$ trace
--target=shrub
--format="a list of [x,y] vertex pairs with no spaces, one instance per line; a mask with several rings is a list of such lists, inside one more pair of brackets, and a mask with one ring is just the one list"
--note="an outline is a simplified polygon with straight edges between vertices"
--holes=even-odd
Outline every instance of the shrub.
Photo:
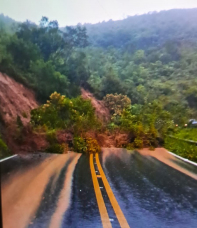
[[167,136],[165,139],[164,146],[167,149],[172,152],[177,154],[178,155],[188,159],[196,162],[197,160],[197,148],[196,144],[185,141],[178,139]]
[[73,142],[74,151],[78,152],[79,153],[86,153],[87,151],[87,147],[85,139],[81,137],[74,137]]
[[61,129],[69,129],[73,131],[77,134],[79,134],[88,130],[97,128],[99,127],[99,123],[95,115],[94,110],[89,100],[85,100],[80,97],[70,99],[56,92],[50,95],[50,100],[47,101],[47,103],[40,107],[31,111],[31,124],[35,127],[46,125],[50,129],[60,128]]
[[88,138],[86,139],[87,151],[89,153],[99,153],[101,150],[100,145],[99,147],[98,143],[96,139]]
[[54,129],[55,130],[51,130],[46,133],[46,138],[50,145],[46,150],[48,152],[52,153],[56,153],[60,154],[65,153],[69,150],[68,144],[65,143],[59,144],[57,139],[56,130]]
[[158,143],[157,140],[157,135],[158,135],[157,131],[154,126],[150,126],[150,127],[147,133],[147,142],[148,142],[147,144],[151,147],[149,148],[153,148],[156,147]]
[[90,153],[99,153],[101,150],[96,139],[89,138],[75,137],[73,141],[74,150],[76,151],[76,152],[89,154]]
[[143,139],[139,138],[135,138],[134,142],[134,146],[137,148],[143,148]]
[[0,136],[0,159],[1,159],[10,155],[10,152],[6,144],[1,137],[1,134]]
[[48,131],[46,134],[46,138],[47,140],[50,144],[54,144],[57,143],[56,130],[50,130],[52,131]]
[[63,143],[62,145],[64,149],[63,152],[64,154],[68,152],[69,151],[69,147],[67,143]]
[[179,129],[178,127],[177,132],[174,133],[173,136],[177,137],[177,138],[190,140],[197,141],[197,129],[195,128],[191,128]]
[[46,152],[52,153],[61,154],[63,153],[65,148],[64,144],[61,144],[55,143],[51,145],[46,149]]
[[122,111],[127,107],[131,105],[131,100],[125,95],[114,93],[116,94],[108,94],[104,97],[104,101],[106,105],[109,109],[111,113],[111,114],[120,115],[121,115]]
[[117,125],[113,122],[112,122],[107,125],[107,129],[111,131],[112,132],[115,130],[119,129],[119,126]]
[[126,149],[129,150],[133,150],[134,148],[134,143],[129,143],[128,145],[127,143]]

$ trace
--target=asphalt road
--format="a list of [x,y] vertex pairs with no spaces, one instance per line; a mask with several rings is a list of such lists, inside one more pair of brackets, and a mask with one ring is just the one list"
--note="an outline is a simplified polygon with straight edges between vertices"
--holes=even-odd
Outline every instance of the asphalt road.
[[[147,150],[136,152],[130,152],[123,149],[106,149],[102,150],[98,160],[95,158],[75,153],[71,153],[63,155],[40,154],[17,156],[13,158],[6,160],[1,163],[1,171],[3,223],[3,228],[63,228],[68,227],[79,228],[83,227],[90,228],[112,227],[159,228],[197,228],[197,167],[184,162],[174,157],[161,149],[152,152]],[[92,169],[89,168],[92,161]]]

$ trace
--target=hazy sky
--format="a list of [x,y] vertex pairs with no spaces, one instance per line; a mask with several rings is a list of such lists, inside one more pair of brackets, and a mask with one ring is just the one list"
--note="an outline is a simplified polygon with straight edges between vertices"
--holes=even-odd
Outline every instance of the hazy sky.
[[126,16],[131,15],[140,14],[152,11],[158,11],[166,9],[179,8],[192,8],[197,7],[197,0],[0,0],[0,12],[18,21],[24,21],[27,19],[34,22],[38,23],[42,16],[46,16],[53,20],[58,20],[60,26],[70,25],[74,25],[78,23],[87,23],[85,22],[95,23],[101,21],[106,21],[110,19],[116,20],[125,18]]

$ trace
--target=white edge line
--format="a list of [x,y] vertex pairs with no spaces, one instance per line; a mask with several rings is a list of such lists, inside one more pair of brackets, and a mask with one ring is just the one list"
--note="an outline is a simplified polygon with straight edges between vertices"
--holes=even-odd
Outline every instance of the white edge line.
[[167,152],[178,158],[184,161],[193,165],[197,166],[197,163],[191,161],[187,159],[177,155],[169,151]]
[[4,161],[12,158],[18,156],[17,154],[12,156],[11,156],[0,160],[0,162],[3,162]]

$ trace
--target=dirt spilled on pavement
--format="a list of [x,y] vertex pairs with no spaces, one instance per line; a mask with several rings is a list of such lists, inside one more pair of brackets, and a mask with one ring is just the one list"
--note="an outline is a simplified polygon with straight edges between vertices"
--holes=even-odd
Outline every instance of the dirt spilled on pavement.
[[[70,153],[65,155],[52,155],[48,157],[41,163],[32,167],[27,170],[20,169],[7,180],[2,183],[2,199],[3,221],[3,227],[10,228],[24,228],[34,223],[34,221],[36,218],[36,214],[43,200],[47,200],[49,199],[44,199],[43,195],[46,191],[47,187],[52,179],[51,190],[52,193],[57,188],[59,176],[61,175],[64,168],[67,163],[69,168],[67,168],[63,187],[59,196],[59,199],[54,214],[51,219],[52,227],[58,227],[61,222],[61,217],[65,211],[68,207],[70,202],[71,189],[72,183],[72,177],[76,164],[78,160],[81,155],[74,153]],[[62,205],[62,200],[64,201],[64,205]],[[49,220],[50,223],[50,217]]]
[[139,153],[145,156],[150,156],[154,157],[162,162],[175,169],[197,180],[197,174],[195,174],[192,172],[191,172],[183,167],[182,167],[176,163],[172,161],[181,161],[169,153],[168,152],[165,148],[157,148],[153,151],[148,149],[149,148],[145,148],[141,150],[138,150]]
[[[147,148],[143,148],[145,149],[137,150],[142,156],[150,156],[155,158],[165,164],[197,180],[197,174],[188,169],[187,166],[186,162],[183,161],[183,162],[179,159],[175,157],[171,154],[164,148],[157,148],[153,151],[154,150],[150,150]],[[112,154],[113,154],[126,163],[130,156],[130,152],[125,149],[119,148],[102,148],[103,154],[103,162],[105,163],[108,157],[109,159]],[[123,151],[124,149],[125,151],[125,152]],[[181,164],[182,162],[182,166]]]

